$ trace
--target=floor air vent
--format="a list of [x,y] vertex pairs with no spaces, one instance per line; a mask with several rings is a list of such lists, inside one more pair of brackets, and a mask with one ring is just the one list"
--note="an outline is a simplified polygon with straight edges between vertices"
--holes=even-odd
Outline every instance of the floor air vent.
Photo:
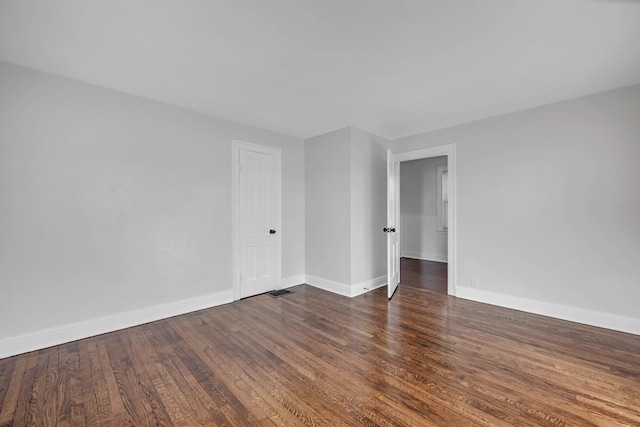
[[294,293],[295,292],[284,289],[280,289],[282,290],[275,290],[267,293],[270,295],[275,298],[280,297],[285,295]]

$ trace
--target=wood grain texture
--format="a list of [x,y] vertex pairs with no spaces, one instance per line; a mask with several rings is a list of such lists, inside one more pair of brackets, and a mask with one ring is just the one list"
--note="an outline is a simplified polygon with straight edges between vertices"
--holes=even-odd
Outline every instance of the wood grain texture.
[[351,299],[301,284],[292,295],[275,299],[265,294],[234,303],[30,353],[0,360],[0,426],[50,425],[91,426],[418,426],[507,426],[640,426],[640,337],[458,299],[416,287],[401,285],[391,302],[387,301],[385,287]]
[[400,259],[401,277],[400,286],[409,286],[429,290],[447,295],[447,272],[448,264],[443,262],[429,261],[403,257]]

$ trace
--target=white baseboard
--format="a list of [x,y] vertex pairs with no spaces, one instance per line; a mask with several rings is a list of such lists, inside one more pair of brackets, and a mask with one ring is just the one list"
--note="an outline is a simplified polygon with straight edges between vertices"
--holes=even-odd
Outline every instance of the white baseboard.
[[143,324],[195,311],[233,302],[233,292],[230,290],[222,292],[172,303],[164,304],[81,322],[43,330],[33,333],[5,339],[0,341],[0,358],[3,358],[68,342]]
[[354,285],[351,286],[351,298],[356,296],[361,295],[370,291],[387,285],[387,276],[385,275],[377,278]]
[[432,254],[419,252],[405,251],[401,251],[401,257],[403,257],[422,260],[429,261],[444,262],[448,262],[448,258],[447,255],[442,255]]
[[310,285],[330,292],[349,297],[354,297],[365,293],[382,286],[386,285],[386,276],[381,276],[377,278],[354,285],[349,285],[336,282],[314,276],[308,275],[306,277],[306,283]]
[[305,275],[299,275],[295,276],[291,276],[287,277],[281,279],[280,286],[281,290],[282,289],[306,283],[305,282]]
[[456,286],[456,297],[536,314],[574,322],[633,334],[640,335],[640,319],[627,317],[568,306],[554,304],[500,294],[478,289],[460,286]]
[[305,282],[310,285],[321,289],[341,295],[349,297],[351,296],[351,289],[349,285],[344,284],[332,281],[322,278],[310,275],[306,275],[306,279]]

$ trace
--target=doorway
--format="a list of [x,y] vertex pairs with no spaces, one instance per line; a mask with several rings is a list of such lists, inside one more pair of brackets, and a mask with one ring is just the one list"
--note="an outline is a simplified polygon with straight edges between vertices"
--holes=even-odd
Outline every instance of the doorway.
[[402,280],[400,285],[424,289],[443,294],[447,294],[447,261],[448,229],[447,216],[448,198],[447,189],[448,161],[447,156],[432,157],[405,161],[400,163],[400,227],[401,231],[400,266]]
[[234,261],[233,266],[234,301],[240,299],[274,290],[279,287],[281,279],[281,155],[280,149],[236,141],[232,142],[233,224]]
[[[446,224],[447,230],[446,240],[447,244],[446,273],[446,294],[456,296],[456,231],[456,149],[455,144],[451,144],[395,154],[390,161],[400,162],[402,168],[402,163],[414,160],[445,156],[447,160],[446,181],[443,188],[446,192],[447,202],[442,214],[446,216],[446,223],[439,219],[439,224]],[[408,275],[407,281],[417,274],[424,273],[433,280],[442,280],[444,265],[432,265],[431,261],[411,262],[406,260],[401,263],[401,252],[396,255],[388,251],[388,258],[396,257],[401,269],[400,278],[401,283],[406,282],[403,275]],[[400,227],[400,238],[402,241],[402,224],[398,223]],[[390,202],[396,204],[399,212],[399,200]],[[393,184],[388,178],[388,186]],[[398,191],[402,196],[402,186]],[[439,284],[434,286],[443,286]]]

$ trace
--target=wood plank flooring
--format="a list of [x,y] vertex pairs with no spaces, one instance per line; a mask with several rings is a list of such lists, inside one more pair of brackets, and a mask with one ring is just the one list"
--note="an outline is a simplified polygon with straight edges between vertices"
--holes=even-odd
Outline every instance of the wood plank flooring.
[[446,263],[408,258],[400,258],[401,279],[400,286],[409,286],[422,289],[429,290],[443,294],[447,294],[447,268],[448,264]]
[[293,289],[296,293],[276,299],[262,295],[234,303],[14,357],[0,360],[0,426],[50,425],[81,426],[274,426],[430,426],[521,425],[640,426],[640,336],[614,332],[467,301],[408,286],[400,287],[390,303],[384,287],[350,300],[303,284]]

